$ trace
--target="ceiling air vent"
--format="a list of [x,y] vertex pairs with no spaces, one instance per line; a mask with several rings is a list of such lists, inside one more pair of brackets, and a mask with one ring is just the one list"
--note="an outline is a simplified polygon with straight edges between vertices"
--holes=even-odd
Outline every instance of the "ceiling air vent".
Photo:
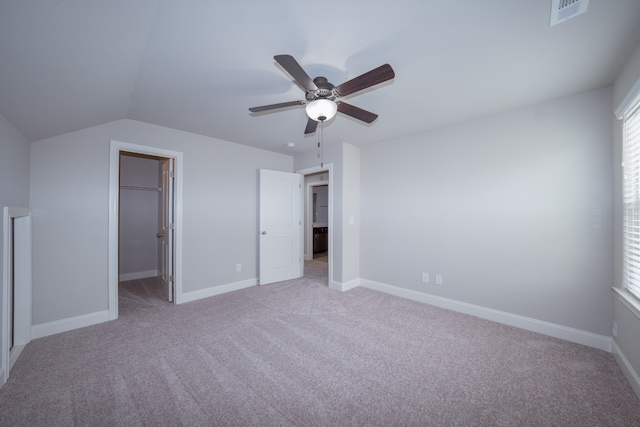
[[583,13],[586,12],[588,6],[589,0],[552,0],[552,5],[550,21],[550,26],[553,26]]

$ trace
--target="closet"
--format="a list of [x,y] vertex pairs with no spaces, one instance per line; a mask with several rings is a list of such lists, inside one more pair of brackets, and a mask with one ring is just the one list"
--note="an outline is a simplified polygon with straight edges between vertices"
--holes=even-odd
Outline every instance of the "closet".
[[160,253],[157,234],[160,227],[161,216],[160,181],[160,168],[161,162],[158,158],[130,153],[125,153],[120,156],[120,196],[119,265],[119,273],[121,281],[133,280],[148,277],[158,276],[160,268]]

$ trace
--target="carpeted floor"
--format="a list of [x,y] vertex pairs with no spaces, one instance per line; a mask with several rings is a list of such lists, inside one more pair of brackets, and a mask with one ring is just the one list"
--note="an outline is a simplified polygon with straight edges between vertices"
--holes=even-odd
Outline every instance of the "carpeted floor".
[[0,425],[71,425],[266,426],[628,426],[640,425],[640,403],[609,353],[361,288],[342,293],[326,287],[326,264],[308,260],[307,275],[303,279],[250,288],[176,306],[161,300],[149,284],[146,288],[120,289],[120,316],[119,320],[31,341],[15,365],[8,383],[0,390]]

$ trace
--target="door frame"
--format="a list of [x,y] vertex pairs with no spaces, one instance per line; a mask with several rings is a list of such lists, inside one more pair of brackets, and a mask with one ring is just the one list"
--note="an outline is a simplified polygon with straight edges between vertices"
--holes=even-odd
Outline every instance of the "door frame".
[[[333,283],[334,255],[335,251],[333,245],[334,239],[333,235],[335,227],[334,226],[333,210],[334,204],[334,182],[333,163],[325,163],[322,167],[318,166],[299,170],[295,172],[304,176],[305,176],[322,172],[328,172],[328,227],[328,288],[334,288]],[[308,222],[310,217],[308,215],[304,217],[305,223],[304,231],[302,239],[304,244],[304,236],[311,228],[311,224]],[[309,203],[308,198],[309,192],[305,190],[305,199],[303,203]],[[318,184],[314,182],[313,185]]]
[[[31,273],[32,265],[32,226],[30,209],[25,208],[5,207],[3,223],[3,260],[2,301],[0,321],[1,348],[0,363],[0,386],[6,382],[9,376],[9,372],[24,347],[31,339],[32,315],[32,277]],[[9,328],[11,324],[9,317],[9,286],[14,285],[13,330],[14,349],[11,351],[9,347]]]
[[121,151],[159,157],[170,158],[174,160],[174,196],[173,200],[174,216],[174,237],[173,241],[174,249],[174,304],[183,303],[182,280],[182,196],[183,168],[183,153],[155,147],[110,140],[109,194],[109,206],[108,279],[108,302],[109,320],[115,320],[118,316],[118,285],[119,217],[119,160]]

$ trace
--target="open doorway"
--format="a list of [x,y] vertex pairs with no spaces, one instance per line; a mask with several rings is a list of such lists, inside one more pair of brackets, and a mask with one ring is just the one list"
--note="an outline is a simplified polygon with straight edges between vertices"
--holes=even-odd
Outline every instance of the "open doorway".
[[118,254],[119,267],[118,302],[121,310],[127,307],[134,309],[142,307],[151,307],[173,301],[173,293],[171,227],[173,220],[173,208],[172,204],[173,186],[171,175],[173,167],[173,160],[169,158],[124,151],[120,151],[119,217]]
[[328,180],[325,180],[325,175],[320,175],[321,181],[307,181],[311,176],[305,177],[307,191],[305,209],[305,260],[318,260],[328,263],[328,234],[329,230],[328,217]]
[[[165,304],[169,301],[177,304],[183,302],[181,278],[182,254],[182,181],[183,155],[179,152],[111,140],[110,155],[109,212],[109,320],[118,319],[119,293],[119,282],[133,280],[147,280],[147,286],[157,297],[152,301]],[[121,163],[133,163],[134,167],[123,166],[121,171]],[[144,248],[152,248],[143,253],[135,251]],[[143,211],[143,205],[149,206],[151,210]],[[126,215],[133,213],[137,216],[132,219]],[[132,204],[126,199],[135,199]]]

